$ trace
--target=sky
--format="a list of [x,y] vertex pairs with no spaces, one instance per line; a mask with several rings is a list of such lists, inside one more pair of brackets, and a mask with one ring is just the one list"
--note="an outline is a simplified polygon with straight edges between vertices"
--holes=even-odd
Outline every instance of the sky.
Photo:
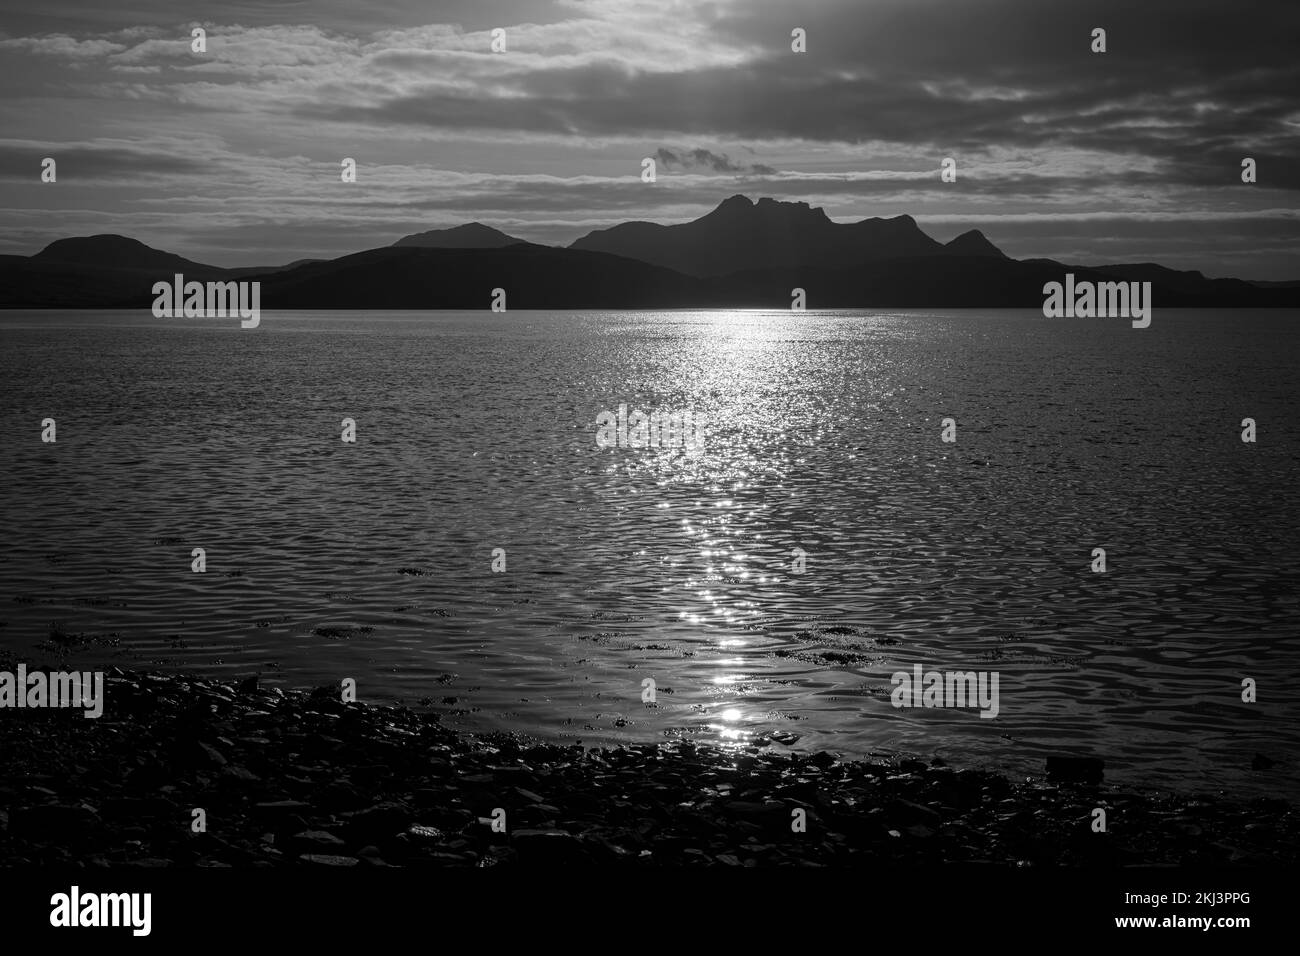
[[[531,241],[564,245],[593,229],[632,219],[669,223],[697,218],[734,193],[808,202],[838,221],[908,214],[939,241],[977,227],[1009,255],[1087,264],[1142,261],[1252,279],[1300,279],[1300,2],[1140,0],[716,0],[347,0],[113,0],[31,0],[30,12],[0,11],[0,253],[28,255],[63,236],[117,233],[213,266],[272,265],[387,245],[406,234],[478,221]],[[57,182],[41,182],[43,158],[57,160]],[[342,159],[357,161],[357,182],[341,182]],[[941,182],[942,159],[956,160],[957,181]],[[191,50],[192,28],[206,30],[206,53]],[[1242,183],[1241,162],[1256,161],[1257,183]],[[657,181],[641,181],[645,157],[656,158]],[[1094,28],[1106,29],[1106,53],[1092,52]],[[806,53],[791,50],[794,29],[806,31]],[[504,29],[505,52],[492,51],[492,30]]]

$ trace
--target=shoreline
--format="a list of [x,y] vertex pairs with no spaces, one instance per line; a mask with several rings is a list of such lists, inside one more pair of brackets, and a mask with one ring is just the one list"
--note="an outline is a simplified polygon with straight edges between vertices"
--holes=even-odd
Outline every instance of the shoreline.
[[995,771],[950,768],[941,760],[843,761],[828,753],[775,753],[754,745],[725,748],[679,741],[602,748],[543,744],[512,734],[467,735],[442,726],[439,715],[396,706],[343,703],[338,687],[295,690],[177,674],[114,669],[106,673],[104,714],[87,720],[80,710],[0,710],[0,746],[9,770],[0,782],[0,865],[421,867],[556,864],[647,867],[982,863],[1005,866],[1274,865],[1300,862],[1300,815],[1282,799],[1233,800],[1105,785],[1099,761],[1055,758],[1046,779],[1016,782]]

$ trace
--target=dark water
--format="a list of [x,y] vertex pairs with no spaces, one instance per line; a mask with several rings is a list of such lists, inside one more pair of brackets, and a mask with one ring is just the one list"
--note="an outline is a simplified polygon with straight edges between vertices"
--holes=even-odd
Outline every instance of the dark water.
[[[1151,328],[1134,331],[1125,320],[1046,320],[1038,312],[271,314],[247,332],[234,320],[156,320],[147,315],[2,314],[0,641],[22,659],[169,667],[307,685],[355,677],[362,700],[424,702],[471,730],[512,729],[556,740],[750,739],[773,732],[787,744],[857,755],[893,749],[1036,774],[1046,753],[1085,751],[1105,756],[1109,780],[1293,797],[1300,790],[1297,362],[1300,328],[1293,313],[1156,311]],[[692,408],[708,422],[703,455],[596,446],[596,416],[623,403],[645,410]],[[998,671],[1001,711],[891,708],[890,675],[919,661],[928,669]],[[643,678],[657,681],[658,708],[641,704]],[[958,442],[940,442],[941,418],[957,419]],[[1091,573],[1092,548],[1106,548],[1109,572]],[[1240,441],[1242,418],[1257,419],[1258,443]],[[57,419],[57,444],[39,441],[43,418]],[[339,440],[343,417],[357,420],[357,444]],[[1241,702],[1244,677],[1257,680],[1258,703]],[[207,573],[191,572],[193,547],[206,549]],[[1279,762],[1271,771],[1249,769],[1257,751]],[[506,549],[506,572],[492,573],[492,549]],[[792,549],[808,553],[805,573],[793,573]]]

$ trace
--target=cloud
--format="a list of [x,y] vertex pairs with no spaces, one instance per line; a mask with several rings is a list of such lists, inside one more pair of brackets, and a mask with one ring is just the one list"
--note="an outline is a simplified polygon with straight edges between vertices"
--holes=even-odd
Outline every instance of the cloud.
[[31,183],[39,182],[42,162],[47,156],[56,160],[59,184],[137,182],[176,173],[212,177],[216,155],[204,155],[202,150],[179,156],[172,142],[158,141],[152,144],[104,141],[90,142],[47,143],[13,140],[0,140],[0,179]]
[[68,35],[57,34],[43,36],[0,39],[0,50],[17,51],[75,61],[100,58],[127,49],[124,45],[104,39],[93,39],[79,40]]
[[[343,0],[233,0],[219,12],[198,0],[128,0],[109,6],[84,0],[48,0],[5,19],[6,96],[0,103],[0,126],[11,141],[0,153],[0,206],[57,205],[61,215],[23,221],[25,230],[67,232],[72,208],[121,220],[116,231],[151,230],[155,245],[167,246],[167,230],[224,251],[277,247],[288,259],[477,217],[529,238],[568,242],[578,230],[630,218],[677,221],[701,214],[736,190],[814,202],[839,219],[907,213],[1004,228],[999,239],[1021,254],[1113,249],[1101,233],[1134,237],[1133,257],[1242,261],[1257,247],[1260,269],[1279,277],[1300,273],[1296,221],[1275,217],[1300,191],[1299,62],[1292,56],[1300,5],[1253,1],[1191,6],[1172,0],[1095,0],[1081,9],[1046,5],[1039,0],[826,0],[808,5],[779,0],[439,0],[399,0],[372,7]],[[638,182],[640,159],[650,154],[672,173],[648,191]],[[59,157],[60,183],[43,191],[34,176],[44,155]],[[361,162],[361,179],[350,192],[338,184],[338,160],[345,155]],[[208,29],[208,53],[189,50],[190,20]],[[1187,235],[1138,226],[1190,216]],[[1109,53],[1091,54],[1090,33],[1099,24],[1108,30]],[[957,159],[958,182],[938,181],[939,160]],[[1258,161],[1259,183],[1239,182],[1245,155]],[[508,53],[492,54],[489,30],[507,30]],[[790,51],[790,30],[807,29],[808,52]],[[1036,214],[1062,224],[1057,234],[1033,232]],[[1093,227],[1090,214],[1123,216]]]
[[777,170],[767,165],[755,163],[748,164],[734,162],[726,154],[716,153],[704,148],[674,151],[660,146],[654,155],[656,162],[668,169],[683,169],[704,168],[721,173],[775,175]]

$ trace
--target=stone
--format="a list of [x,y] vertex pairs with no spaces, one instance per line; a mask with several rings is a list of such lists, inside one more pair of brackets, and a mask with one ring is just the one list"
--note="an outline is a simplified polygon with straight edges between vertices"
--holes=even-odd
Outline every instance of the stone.
[[1046,772],[1048,779],[1057,782],[1099,784],[1103,781],[1104,762],[1100,757],[1050,756],[1046,760]]

